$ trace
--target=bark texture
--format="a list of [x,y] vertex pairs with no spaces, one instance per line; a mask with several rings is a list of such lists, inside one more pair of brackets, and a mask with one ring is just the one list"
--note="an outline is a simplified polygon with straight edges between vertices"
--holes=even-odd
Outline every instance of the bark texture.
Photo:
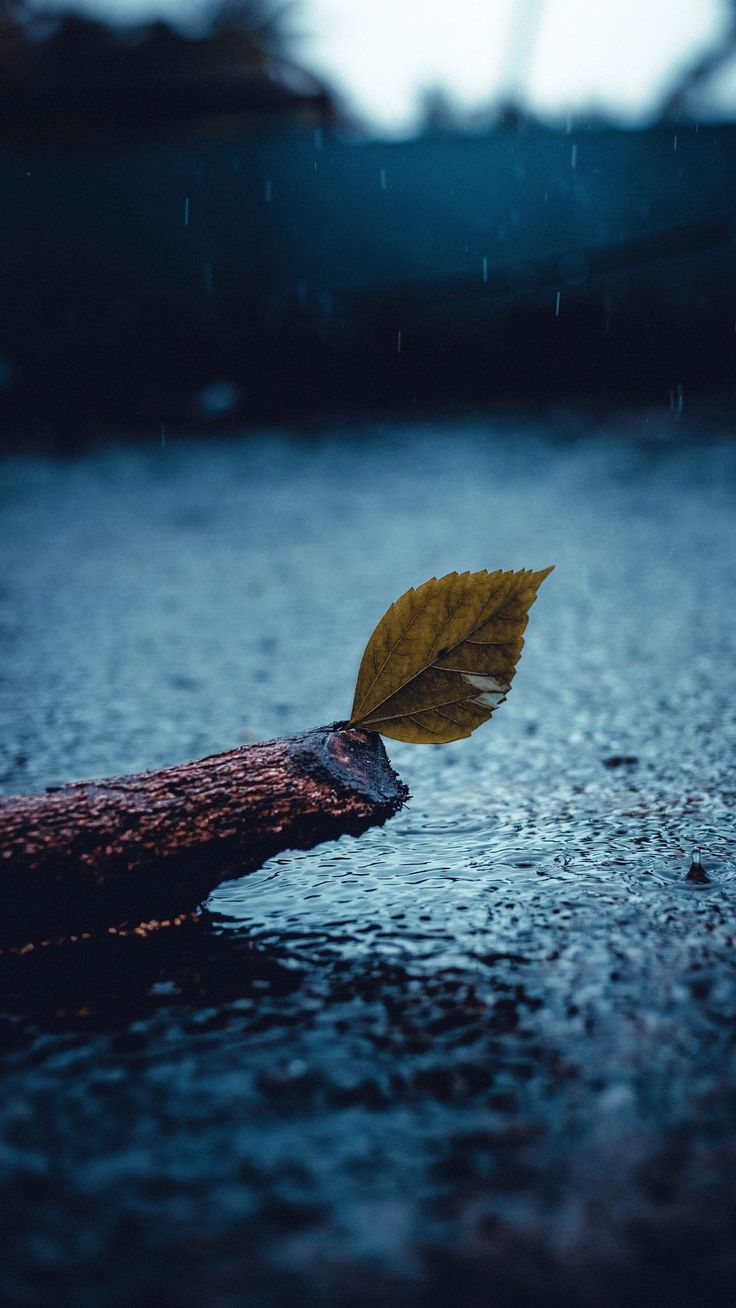
[[290,737],[255,744],[193,762],[146,773],[70,784],[48,794],[0,799],[0,940],[7,944],[139,924],[149,928],[195,909],[220,881],[252,870],[273,854],[286,848],[306,848],[344,834],[357,835],[395,814],[409,793],[392,768],[379,735],[335,724]]

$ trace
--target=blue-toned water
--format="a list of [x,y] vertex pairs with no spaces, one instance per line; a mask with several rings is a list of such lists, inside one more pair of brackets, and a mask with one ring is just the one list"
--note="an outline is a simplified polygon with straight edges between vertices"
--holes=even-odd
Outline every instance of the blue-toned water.
[[[719,1302],[736,1269],[733,1171],[736,852],[733,827],[736,673],[733,653],[736,451],[726,432],[647,413],[613,420],[478,420],[446,425],[104,445],[67,459],[19,456],[3,464],[1,776],[5,794],[173,762],[346,717],[363,646],[385,607],[407,587],[452,569],[557,565],[531,614],[526,646],[509,701],[472,739],[437,748],[386,743],[413,800],[387,827],[306,852],[284,854],[212,895],[204,921],[176,938],[3,972],[4,1124],[0,1140],[4,1281],[11,1303],[202,1305],[544,1303]],[[702,887],[685,881],[695,847],[711,879]]]

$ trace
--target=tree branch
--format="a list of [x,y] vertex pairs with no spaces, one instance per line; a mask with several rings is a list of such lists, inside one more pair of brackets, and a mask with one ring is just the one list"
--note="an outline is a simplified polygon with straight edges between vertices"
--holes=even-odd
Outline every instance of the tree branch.
[[73,783],[43,795],[0,799],[0,941],[17,946],[29,941],[146,922],[153,926],[196,908],[220,881],[253,870],[279,850],[310,847],[345,834],[355,835],[384,822],[401,808],[409,793],[392,768],[379,735],[335,724],[290,737],[258,743],[194,762],[136,775]]

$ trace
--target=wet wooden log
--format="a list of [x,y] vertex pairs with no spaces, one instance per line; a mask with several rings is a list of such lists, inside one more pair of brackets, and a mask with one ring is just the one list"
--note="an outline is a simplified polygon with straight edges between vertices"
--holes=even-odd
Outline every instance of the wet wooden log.
[[379,735],[335,724],[293,736],[251,745],[205,759],[142,774],[68,784],[44,795],[14,796],[0,800],[0,941],[12,945],[108,929],[153,929],[197,908],[218,882],[254,869],[279,850],[307,848],[345,834],[357,835],[397,813],[409,794],[391,766]]

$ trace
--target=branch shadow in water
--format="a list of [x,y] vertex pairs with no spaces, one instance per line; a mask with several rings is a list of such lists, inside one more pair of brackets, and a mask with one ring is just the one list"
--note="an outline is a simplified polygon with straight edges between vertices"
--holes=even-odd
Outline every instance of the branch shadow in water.
[[301,986],[302,974],[290,960],[265,947],[256,945],[240,932],[216,930],[216,917],[202,910],[172,926],[146,934],[101,934],[85,940],[63,941],[25,955],[7,954],[0,957],[0,1050],[23,1041],[27,1025],[46,1031],[115,1031],[166,1006],[220,1006],[241,998],[267,995],[271,999],[290,994]]

